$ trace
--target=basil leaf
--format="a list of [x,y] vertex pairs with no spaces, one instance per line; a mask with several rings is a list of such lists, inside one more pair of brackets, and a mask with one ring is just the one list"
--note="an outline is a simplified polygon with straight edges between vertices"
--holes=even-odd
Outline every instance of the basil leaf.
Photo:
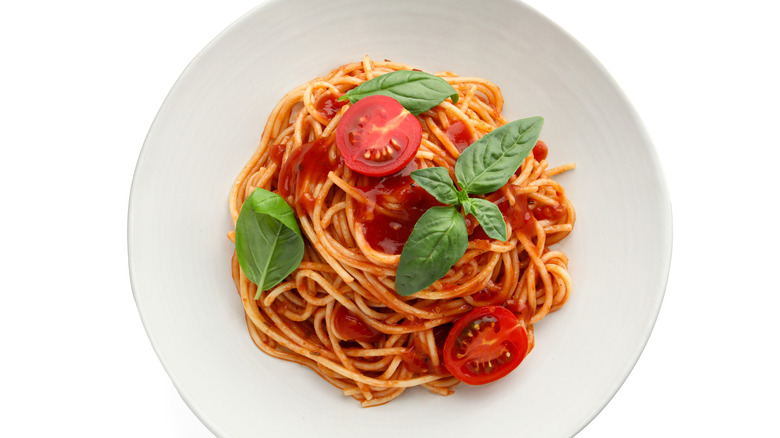
[[432,167],[413,171],[410,175],[415,182],[433,196],[440,202],[446,204],[459,204],[458,199],[458,195],[453,182],[446,168],[440,167]]
[[350,90],[338,99],[339,101],[347,99],[353,104],[362,98],[377,94],[391,97],[398,101],[406,109],[414,115],[418,115],[434,107],[450,96],[454,104],[458,102],[458,93],[446,80],[425,72],[410,70],[400,70],[378,76],[361,84],[355,88]]
[[395,285],[396,292],[400,295],[405,296],[411,295],[424,289],[443,277],[465,252],[468,244],[468,236],[464,217],[452,206],[445,207],[437,206],[432,207],[423,214],[415,225],[413,230],[402,251],[396,274]]
[[468,202],[463,205],[469,213],[473,214],[487,235],[491,238],[505,242],[508,238],[506,228],[506,224],[503,215],[497,205],[487,200],[479,198],[469,198]]
[[261,292],[270,289],[281,282],[299,266],[304,254],[304,242],[293,211],[289,205],[278,195],[266,190],[258,188],[245,200],[236,223],[235,245],[238,261],[246,276],[259,287],[255,299],[259,298]]
[[520,166],[537,142],[543,123],[543,117],[533,117],[515,121],[495,129],[481,138],[465,149],[458,159],[455,166],[455,173],[459,184],[467,193],[480,195],[495,191],[503,186]]

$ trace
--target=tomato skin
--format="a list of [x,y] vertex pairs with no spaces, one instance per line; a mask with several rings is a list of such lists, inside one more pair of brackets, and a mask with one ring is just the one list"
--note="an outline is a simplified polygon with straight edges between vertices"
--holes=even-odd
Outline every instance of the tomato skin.
[[527,352],[528,340],[526,331],[511,311],[503,307],[493,306],[477,307],[457,321],[450,332],[445,343],[443,352],[445,365],[449,372],[466,384],[480,385],[492,382],[505,376],[521,363]]
[[333,323],[334,329],[339,337],[346,341],[354,340],[362,342],[372,342],[376,341],[381,337],[381,333],[366,323],[356,315],[343,306],[336,306]]
[[384,176],[392,174],[404,168],[415,156],[422,140],[422,128],[418,119],[410,113],[397,101],[391,97],[380,95],[372,95],[359,100],[348,109],[340,120],[336,130],[336,142],[346,165],[355,172],[370,176]]

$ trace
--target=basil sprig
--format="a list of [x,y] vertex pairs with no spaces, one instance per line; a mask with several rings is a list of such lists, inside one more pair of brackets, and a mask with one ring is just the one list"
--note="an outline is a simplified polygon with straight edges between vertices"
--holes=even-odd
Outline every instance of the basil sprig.
[[258,299],[262,291],[268,290],[281,282],[300,265],[304,252],[304,242],[292,208],[280,196],[264,189],[258,188],[245,200],[236,223],[235,245],[238,261],[246,276],[259,287],[254,299]]
[[426,288],[445,275],[449,270],[465,253],[468,243],[468,234],[463,216],[456,208],[461,206],[465,214],[473,214],[487,235],[491,238],[502,241],[508,240],[506,223],[498,206],[488,200],[468,196],[486,194],[500,189],[517,170],[536,144],[543,124],[543,117],[532,117],[511,122],[490,132],[465,149],[456,162],[455,175],[461,190],[456,189],[447,169],[440,167],[422,169],[411,172],[412,179],[440,202],[450,206],[431,208],[419,219],[402,251],[396,274],[395,287],[399,295],[408,296]]
[[414,115],[418,115],[434,107],[449,97],[451,98],[453,103],[458,103],[458,93],[446,80],[431,74],[419,71],[409,70],[400,70],[378,76],[361,84],[355,88],[350,90],[337,100],[341,101],[347,99],[353,104],[362,98],[373,95],[383,95],[391,97],[398,101],[403,107]]

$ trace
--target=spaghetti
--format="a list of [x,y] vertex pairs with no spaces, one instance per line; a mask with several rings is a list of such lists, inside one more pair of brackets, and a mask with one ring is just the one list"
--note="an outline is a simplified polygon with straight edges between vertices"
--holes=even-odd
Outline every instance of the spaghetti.
[[234,252],[232,263],[233,277],[243,303],[249,333],[257,346],[269,355],[309,367],[365,407],[383,404],[399,396],[407,388],[420,385],[435,393],[449,396],[460,381],[443,367],[442,344],[453,322],[474,308],[489,305],[505,306],[515,313],[528,334],[528,353],[534,346],[533,325],[565,304],[572,288],[565,253],[549,247],[565,238],[572,230],[576,214],[563,189],[552,177],[574,167],[570,164],[548,169],[546,145],[540,141],[505,187],[483,197],[499,206],[511,231],[506,242],[489,239],[472,217],[465,218],[470,235],[467,251],[442,279],[412,296],[402,297],[394,292],[394,278],[402,247],[418,217],[436,201],[414,184],[408,174],[415,169],[438,166],[452,170],[461,151],[475,140],[507,122],[501,114],[504,100],[498,87],[485,79],[458,76],[449,72],[437,73],[458,91],[458,103],[447,100],[418,116],[422,129],[422,142],[414,158],[401,172],[383,177],[368,177],[345,167],[332,137],[349,105],[336,100],[348,90],[379,75],[398,70],[412,70],[410,66],[389,61],[379,62],[366,57],[363,61],[344,65],[289,92],[274,108],[266,124],[258,149],[234,181],[229,202],[234,224],[245,199],[258,187],[280,194],[295,211],[306,244],[302,264],[281,283],[255,298],[257,287],[242,272]]

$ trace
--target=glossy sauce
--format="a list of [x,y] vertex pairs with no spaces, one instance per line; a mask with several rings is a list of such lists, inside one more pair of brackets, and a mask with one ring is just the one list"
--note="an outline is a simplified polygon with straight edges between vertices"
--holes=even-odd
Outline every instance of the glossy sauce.
[[474,137],[471,134],[464,123],[460,121],[456,121],[455,123],[451,124],[449,128],[445,131],[445,135],[452,141],[457,149],[462,152],[475,141]]
[[286,150],[286,145],[282,144],[277,144],[270,146],[269,156],[270,160],[276,164],[277,168],[281,168],[282,162],[283,157]]
[[515,204],[511,208],[505,198],[502,203],[499,203],[498,205],[508,223],[511,225],[512,229],[516,231],[518,230],[527,236],[533,235],[535,231],[535,222],[528,204],[528,197],[524,195],[515,196]]
[[326,180],[328,172],[335,170],[343,164],[342,158],[337,154],[335,160],[331,161],[329,150],[334,138],[328,137],[305,144],[294,150],[282,165],[279,176],[279,194],[297,209],[301,206],[309,212],[314,211],[315,199],[309,190],[313,190],[317,184]]
[[343,106],[347,104],[347,100],[341,101],[337,101],[338,97],[330,93],[323,93],[315,102],[315,107],[317,110],[319,112],[327,118],[332,119],[338,112]]
[[378,340],[382,337],[381,333],[369,325],[344,306],[338,305],[335,311],[334,318],[334,328],[340,338],[347,341],[352,340],[363,342],[373,342]]
[[548,147],[544,141],[538,140],[535,146],[532,151],[535,160],[539,162],[547,158],[548,152]]
[[550,206],[548,205],[536,208],[532,211],[537,220],[550,220],[553,222],[557,222],[566,215],[567,211],[565,207],[561,204],[557,204],[554,206]]
[[[390,254],[400,254],[414,226],[423,213],[433,206],[442,205],[423,189],[415,184],[409,175],[410,172],[417,169],[416,163],[413,161],[398,173],[384,177],[370,178],[367,186],[355,188],[364,193],[368,199],[368,205],[359,202],[356,207],[356,220],[360,225],[367,241],[374,249]],[[393,216],[386,216],[376,209],[376,205],[387,205],[388,203],[399,204],[392,209]]]

